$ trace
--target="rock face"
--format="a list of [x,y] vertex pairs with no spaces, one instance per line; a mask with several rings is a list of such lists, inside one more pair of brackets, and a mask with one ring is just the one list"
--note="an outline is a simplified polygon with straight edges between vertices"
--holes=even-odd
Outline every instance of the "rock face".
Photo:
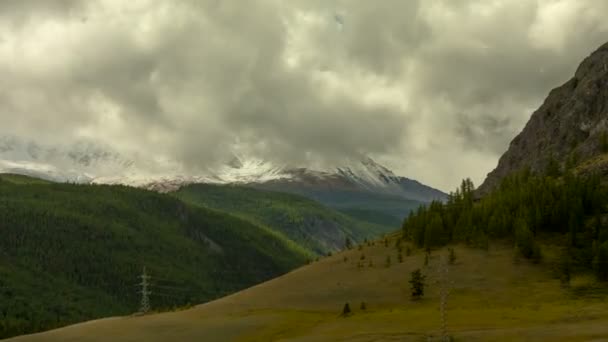
[[496,187],[504,177],[527,166],[534,172],[543,172],[552,158],[559,163],[562,169],[573,167],[582,172],[606,170],[605,155],[608,151],[608,42],[594,52],[581,63],[573,78],[561,86],[552,90],[540,108],[534,112],[522,132],[512,140],[506,153],[502,155],[496,168],[489,173],[485,181],[477,190],[478,195],[482,196]]

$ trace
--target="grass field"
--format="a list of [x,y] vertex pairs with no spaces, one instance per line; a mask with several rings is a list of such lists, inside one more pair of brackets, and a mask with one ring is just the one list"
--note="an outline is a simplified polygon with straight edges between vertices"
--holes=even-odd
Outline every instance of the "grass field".
[[[411,256],[406,256],[404,244],[402,264],[398,260],[395,239],[390,239],[388,248],[381,242],[339,253],[298,269],[281,277],[221,299],[186,310],[145,316],[112,318],[80,324],[41,334],[19,337],[13,341],[262,341],[426,341],[438,337],[440,327],[439,300],[439,264],[447,250],[433,251],[428,266],[424,266],[424,252],[414,249]],[[608,341],[608,293],[605,286],[594,283],[593,279],[584,275],[573,278],[570,288],[563,288],[546,265],[534,265],[514,257],[513,250],[505,245],[493,244],[487,252],[456,246],[456,263],[449,267],[450,293],[448,304],[447,323],[449,334],[457,341]],[[410,272],[420,267],[427,278],[426,296],[420,301],[410,301],[408,280]],[[346,301],[354,313],[346,318],[340,315]],[[551,263],[549,250],[543,263]],[[361,301],[366,303],[366,310],[360,310]],[[390,266],[385,263],[388,255],[392,258]]]

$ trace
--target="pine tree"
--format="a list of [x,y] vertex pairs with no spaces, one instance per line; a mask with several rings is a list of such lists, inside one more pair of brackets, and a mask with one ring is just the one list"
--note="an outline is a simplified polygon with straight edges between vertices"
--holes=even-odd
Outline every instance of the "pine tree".
[[600,148],[603,153],[608,153],[608,132],[604,131],[600,134]]
[[449,248],[449,264],[455,264],[456,259],[456,255],[454,250],[453,248]]
[[349,250],[352,249],[352,242],[349,237],[346,237],[345,240],[345,248]]
[[551,177],[559,177],[561,174],[560,170],[560,166],[556,159],[552,156],[551,156],[548,161],[546,165],[545,171],[545,175]]
[[561,284],[565,287],[569,286],[571,277],[571,268],[572,263],[571,252],[568,250],[561,254],[560,258],[558,262],[558,268]]
[[608,281],[608,240],[599,246],[594,262],[594,266],[597,278],[601,281]]
[[346,317],[346,316],[350,315],[352,311],[351,310],[348,302],[346,303],[345,304],[343,308],[342,315],[342,316]]
[[516,220],[515,232],[516,236],[515,237],[518,251],[520,252],[522,256],[535,262],[539,262],[541,258],[541,253],[539,247],[535,241],[532,233],[529,229],[527,224],[524,218],[520,216]]
[[424,285],[425,278],[420,269],[417,269],[412,272],[411,273],[411,278],[409,282],[411,286],[411,295],[412,299],[417,300],[421,298],[424,294],[424,289],[425,283]]
[[429,248],[441,246],[444,242],[443,221],[441,217],[438,213],[434,213],[430,221],[425,230],[425,247]]

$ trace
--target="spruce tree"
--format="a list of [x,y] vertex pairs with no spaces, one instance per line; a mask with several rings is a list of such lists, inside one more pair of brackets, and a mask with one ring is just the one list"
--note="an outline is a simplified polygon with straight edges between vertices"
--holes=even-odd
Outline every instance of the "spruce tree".
[[351,310],[348,302],[346,303],[345,304],[343,308],[342,315],[342,316],[346,316],[345,317],[351,314],[352,311]]
[[411,286],[411,295],[412,299],[417,300],[421,298],[424,294],[424,289],[425,283],[424,285],[425,278],[420,269],[417,269],[412,272],[411,273],[411,278],[409,282]]
[[566,287],[570,285],[571,273],[572,262],[571,253],[569,249],[562,253],[558,262],[558,267],[559,275],[562,286]]
[[597,278],[601,281],[608,281],[608,240],[599,246],[594,262],[594,266]]
[[345,240],[345,248],[349,250],[352,249],[352,242],[350,238],[348,237],[346,237]]
[[603,153],[608,153],[608,133],[605,131],[603,131],[600,135],[600,148]]
[[455,264],[456,258],[455,252],[453,248],[449,248],[449,263],[451,264]]

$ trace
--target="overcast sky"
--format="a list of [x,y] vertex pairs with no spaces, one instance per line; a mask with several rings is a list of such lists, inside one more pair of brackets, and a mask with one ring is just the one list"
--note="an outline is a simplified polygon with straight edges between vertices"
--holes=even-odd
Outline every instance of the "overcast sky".
[[193,172],[226,156],[235,146],[249,154],[289,164],[332,163],[369,154],[398,173],[447,191],[453,189],[464,176],[479,184],[551,89],[570,78],[581,60],[608,39],[608,1],[602,0],[348,0],[340,1],[318,0],[211,0],[207,1],[111,0],[96,1],[48,0],[1,0],[0,9],[0,132],[62,144],[81,139],[92,139],[129,153],[175,159]]

